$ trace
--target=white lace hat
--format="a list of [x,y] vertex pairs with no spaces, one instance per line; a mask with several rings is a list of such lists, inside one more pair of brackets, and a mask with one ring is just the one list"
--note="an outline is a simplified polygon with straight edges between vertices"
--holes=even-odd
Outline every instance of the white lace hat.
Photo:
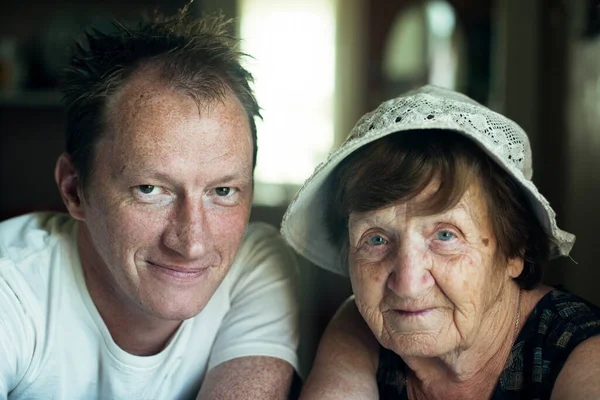
[[340,248],[332,243],[329,238],[324,215],[329,199],[332,172],[340,162],[357,149],[387,135],[403,131],[437,129],[457,132],[471,139],[520,184],[531,203],[537,217],[552,239],[551,258],[568,255],[575,241],[575,236],[557,228],[554,211],[532,182],[532,156],[528,137],[521,127],[507,118],[485,107],[466,96],[450,90],[428,85],[381,104],[378,108],[362,117],[341,146],[330,154],[326,161],[320,164],[298,192],[284,215],[281,230],[284,237],[297,252],[320,267],[342,275],[348,275],[348,266],[343,264]]

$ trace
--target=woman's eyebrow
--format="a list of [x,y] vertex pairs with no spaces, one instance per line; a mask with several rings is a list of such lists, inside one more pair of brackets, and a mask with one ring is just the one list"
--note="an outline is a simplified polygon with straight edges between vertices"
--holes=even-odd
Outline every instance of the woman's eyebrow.
[[396,214],[393,208],[389,208],[391,209],[370,211],[359,213],[352,213],[349,218],[349,225],[351,224],[358,228],[363,228],[375,226],[387,227],[394,224],[394,222],[397,218],[396,219]]

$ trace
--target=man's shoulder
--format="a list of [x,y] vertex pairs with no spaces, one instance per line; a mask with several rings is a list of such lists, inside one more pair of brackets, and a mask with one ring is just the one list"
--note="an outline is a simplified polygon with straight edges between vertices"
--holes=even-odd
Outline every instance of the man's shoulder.
[[60,268],[65,257],[55,250],[62,244],[61,237],[67,239],[74,226],[73,222],[67,215],[54,213],[34,213],[13,218],[0,223],[0,351],[3,337],[11,346],[3,349],[2,356],[8,359],[7,363],[12,366],[10,373],[14,373],[16,378],[15,384],[36,368],[29,368],[41,361],[51,342],[48,335],[52,331],[51,322],[56,320],[59,315],[64,315],[63,310],[59,313],[59,299],[62,292],[60,275],[52,273]]
[[63,237],[70,232],[74,225],[74,221],[66,214],[50,212],[37,212],[20,216],[6,220],[0,223],[0,260],[8,259],[18,263],[37,253],[44,251],[55,243],[59,238]]
[[244,235],[244,242],[256,240],[266,239],[270,237],[272,238],[274,237],[276,238],[281,237],[278,230],[273,226],[267,223],[263,222],[252,222],[248,224],[246,231]]
[[294,278],[298,270],[296,256],[275,227],[269,224],[261,222],[253,222],[248,225],[241,245],[223,286],[233,288],[243,286],[251,282],[257,283],[261,282],[266,283],[273,280]]
[[58,284],[57,275],[52,280],[53,272],[59,268],[64,271],[63,265],[69,258],[69,254],[63,254],[63,250],[71,247],[62,246],[68,241],[73,240],[74,221],[64,214],[42,212],[29,214],[10,219],[0,223],[0,285],[6,294],[15,297],[21,305],[31,311],[44,309],[48,293],[52,292],[50,286],[51,282]]
[[295,257],[292,250],[275,227],[269,224],[262,222],[253,222],[248,225],[241,245],[236,257],[233,268],[254,268],[259,264],[274,262],[274,263],[287,265],[291,263],[295,265]]

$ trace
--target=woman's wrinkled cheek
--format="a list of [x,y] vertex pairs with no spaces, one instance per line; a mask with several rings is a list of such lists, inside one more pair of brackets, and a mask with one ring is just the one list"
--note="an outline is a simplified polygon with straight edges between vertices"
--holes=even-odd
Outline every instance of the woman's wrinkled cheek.
[[385,269],[372,264],[351,263],[350,276],[353,290],[357,307],[361,315],[375,335],[380,339],[384,329],[383,316],[381,310],[381,304],[384,297],[387,277]]
[[353,290],[357,300],[369,307],[377,307],[383,297],[385,286],[383,283],[383,275],[380,268],[372,264],[354,263],[353,261],[350,268],[350,277]]
[[384,325],[383,316],[380,309],[379,304],[374,305],[361,300],[359,297],[355,297],[355,301],[359,312],[371,330],[375,335],[380,342],[384,331]]
[[476,293],[473,289],[478,287],[480,279],[474,260],[467,255],[463,254],[458,256],[435,263],[435,267],[432,269],[432,273],[439,287],[453,304],[457,306],[463,303],[470,302],[470,297]]
[[466,253],[448,260],[444,263],[443,267],[433,271],[436,276],[438,284],[440,288],[453,306],[452,319],[451,323],[458,334],[459,342],[462,343],[468,342],[481,316],[481,309],[483,301],[482,296],[482,290],[485,284],[485,275],[483,271],[486,266],[482,264],[480,258],[471,254]]

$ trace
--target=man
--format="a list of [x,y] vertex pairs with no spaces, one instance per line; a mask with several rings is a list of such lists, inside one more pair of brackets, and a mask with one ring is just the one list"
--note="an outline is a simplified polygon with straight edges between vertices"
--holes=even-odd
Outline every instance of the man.
[[126,399],[222,399],[283,399],[287,395],[296,361],[297,312],[294,294],[295,259],[274,228],[248,223],[253,190],[253,172],[257,152],[255,119],[260,111],[249,85],[251,75],[239,65],[239,57],[220,17],[193,21],[184,13],[172,19],[152,22],[134,29],[118,26],[115,33],[90,33],[87,46],[78,46],[63,79],[67,110],[67,147],[56,163],[55,178],[69,214],[34,213],[0,223],[0,398]]

